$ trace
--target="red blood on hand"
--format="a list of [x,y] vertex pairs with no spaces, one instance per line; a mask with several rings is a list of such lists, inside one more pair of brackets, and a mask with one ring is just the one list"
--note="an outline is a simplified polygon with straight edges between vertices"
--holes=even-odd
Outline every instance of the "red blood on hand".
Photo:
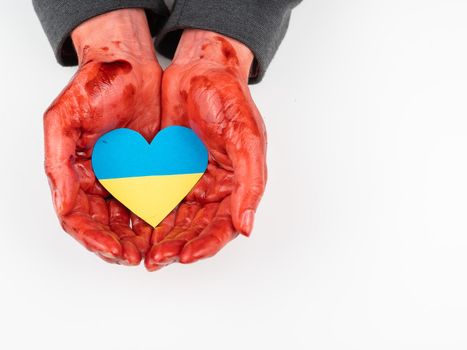
[[[262,119],[249,93],[247,82],[253,55],[248,48],[236,41],[214,33],[196,30],[185,30],[173,63],[164,74],[162,84],[162,102],[159,98],[161,90],[161,69],[155,58],[151,38],[143,10],[127,9],[108,13],[85,22],[71,34],[79,58],[80,68],[70,83],[48,109],[44,117],[45,145],[45,166],[56,210],[63,228],[87,248],[108,262],[136,265],[144,255],[146,267],[150,270],[156,270],[172,262],[190,263],[215,254],[239,233],[250,235],[253,226],[254,216],[266,183],[266,134]],[[182,125],[193,128],[206,144],[210,154],[208,169],[196,186],[180,205],[154,230],[111,197],[95,178],[90,160],[94,144],[101,135],[115,128],[126,127],[139,131],[149,142],[159,129],[161,106],[163,126]]]
[[226,244],[240,233],[248,236],[252,230],[255,212],[264,190],[267,175],[266,166],[266,132],[261,116],[250,95],[247,82],[253,54],[241,43],[215,33],[198,30],[185,30],[173,63],[164,73],[162,84],[162,127],[173,125],[182,125],[193,128],[207,146],[210,154],[208,169],[196,186],[180,205],[154,230],[151,248],[146,255],[145,264],[148,270],[156,270],[175,261],[189,263],[214,255]]
[[[97,181],[92,170],[90,159],[94,144],[101,135],[115,128],[126,127],[139,131],[149,142],[160,127],[160,87],[162,71],[155,57],[144,10],[128,9],[113,12],[91,19],[76,29],[72,35],[80,63],[78,71],[70,83],[48,109],[44,117],[45,149],[45,167],[53,196],[54,205],[63,228],[87,248],[109,262],[132,265],[138,264],[148,249],[152,228],[135,217],[131,218],[129,211],[109,195]],[[121,41],[111,41],[111,37],[122,37]],[[132,28],[139,28],[136,32],[132,33]]]

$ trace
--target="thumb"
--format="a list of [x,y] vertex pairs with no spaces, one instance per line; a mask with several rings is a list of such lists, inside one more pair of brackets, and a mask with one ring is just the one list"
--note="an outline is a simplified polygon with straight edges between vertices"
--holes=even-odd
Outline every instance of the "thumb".
[[266,158],[266,143],[264,131],[257,133],[247,129],[239,130],[240,134],[239,140],[230,146],[227,150],[232,161],[234,172],[234,188],[231,200],[231,213],[234,226],[237,231],[246,236],[250,236],[253,226],[255,213],[264,191],[267,177]]
[[63,125],[62,121],[59,119],[59,115],[52,110],[49,110],[44,117],[45,153],[45,167],[52,193],[54,205],[58,215],[66,215],[74,206],[79,189],[79,183],[78,178],[72,163],[73,161],[78,134],[76,130],[68,130],[69,128]]

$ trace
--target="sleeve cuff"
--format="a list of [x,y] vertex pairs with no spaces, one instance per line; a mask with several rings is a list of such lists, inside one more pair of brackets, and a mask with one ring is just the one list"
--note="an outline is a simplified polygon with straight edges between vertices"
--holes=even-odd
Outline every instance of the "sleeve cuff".
[[159,52],[165,56],[172,58],[174,54],[182,32],[186,28],[193,28],[213,31],[237,40],[248,46],[255,56],[249,83],[257,83],[262,79],[287,30],[292,8],[300,2],[300,0],[267,0],[253,1],[249,0],[229,1],[207,0],[177,0],[171,15],[156,39],[156,46]]
[[104,1],[86,0],[68,0],[64,1],[50,0],[33,0],[34,7],[44,30],[53,49],[56,59],[61,65],[70,66],[77,64],[77,56],[70,37],[72,31],[79,25],[90,18],[115,10],[126,8],[145,8],[152,35],[157,32],[161,17],[166,17],[168,14],[168,9],[162,0],[108,0]]

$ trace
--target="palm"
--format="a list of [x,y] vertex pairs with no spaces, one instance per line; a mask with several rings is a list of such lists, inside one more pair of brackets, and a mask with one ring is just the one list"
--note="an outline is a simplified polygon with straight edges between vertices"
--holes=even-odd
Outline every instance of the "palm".
[[240,232],[247,235],[251,232],[252,214],[257,206],[263,191],[266,178],[265,156],[266,138],[264,126],[260,115],[249,94],[246,84],[230,70],[213,62],[197,62],[185,65],[172,65],[164,74],[162,85],[162,126],[183,125],[193,128],[205,143],[210,153],[208,169],[196,186],[184,200],[155,230],[152,237],[153,246],[146,256],[146,267],[151,271],[176,261],[188,263],[214,255]]
[[[108,261],[127,264],[138,264],[148,247],[150,233],[142,222],[134,216],[130,218],[130,213],[107,193],[95,179],[90,160],[93,146],[99,137],[106,132],[119,127],[127,127],[138,131],[148,140],[152,139],[159,126],[160,105],[159,97],[161,70],[155,59],[143,64],[129,60],[91,61],[82,65],[76,75],[68,86],[49,108],[44,118],[46,156],[45,165],[58,215],[64,229],[89,249]],[[133,230],[129,227],[133,219]]]

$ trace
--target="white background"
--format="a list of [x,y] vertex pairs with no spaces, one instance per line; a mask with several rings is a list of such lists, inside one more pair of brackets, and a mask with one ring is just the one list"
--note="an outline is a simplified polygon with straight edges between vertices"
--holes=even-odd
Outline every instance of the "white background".
[[106,264],[63,233],[54,214],[43,166],[42,113],[76,70],[57,65],[29,1],[11,1],[0,13],[0,186],[0,349],[401,349],[467,349],[467,170],[466,163],[467,137],[467,2],[463,0],[305,0],[294,12],[289,31],[262,84],[252,86],[252,93],[265,119],[269,136],[269,184],[258,213],[255,230],[250,239],[239,237],[214,258],[188,266],[176,265],[155,273],[147,273],[143,267],[131,268]]

